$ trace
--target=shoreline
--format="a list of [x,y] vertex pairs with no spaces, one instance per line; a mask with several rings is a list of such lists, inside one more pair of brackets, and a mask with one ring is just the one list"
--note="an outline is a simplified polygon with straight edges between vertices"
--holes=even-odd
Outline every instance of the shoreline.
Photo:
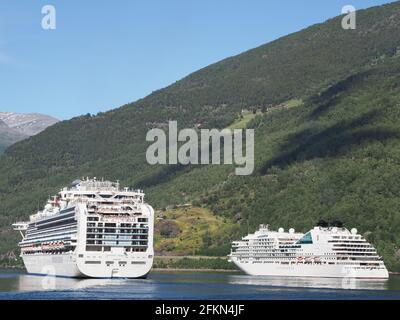
[[[160,271],[173,272],[179,272],[177,271],[186,272],[207,272],[228,273],[239,273],[242,271],[238,270],[221,269],[217,269],[203,268],[205,269],[197,268],[187,268],[189,269],[181,268],[152,268],[151,271],[155,271],[160,272]],[[0,269],[7,270],[25,270],[25,267],[15,266],[8,266],[0,265]]]
[[[151,271],[162,272],[162,271],[167,272],[179,272],[177,271],[186,272],[207,272],[228,273],[242,273],[242,271],[238,270],[221,269],[217,269],[203,268],[205,269],[197,268],[187,268],[189,269],[181,268],[152,268]],[[17,270],[25,270],[25,267],[23,266],[0,265],[0,269]],[[400,276],[400,272],[393,272],[389,271],[389,275],[394,276]]]
[[20,270],[25,270],[25,267],[23,266],[16,266],[4,265],[0,265],[0,269],[5,269]]
[[[213,273],[211,272],[220,273],[231,273],[238,274],[242,273],[245,274],[243,272],[239,270],[217,269],[199,269],[193,268],[189,269],[177,268],[152,268],[150,272],[154,272],[152,271],[159,272],[196,272]],[[0,270],[13,270],[24,271],[25,269],[24,267],[12,266],[1,266],[0,264]],[[400,272],[389,272],[390,277],[391,276],[400,276]]]
[[200,269],[193,268],[189,269],[177,268],[152,268],[151,271],[155,271],[159,272],[163,271],[168,272],[179,272],[177,271],[184,272],[207,272],[226,273],[241,273],[241,271],[239,270],[218,269]]

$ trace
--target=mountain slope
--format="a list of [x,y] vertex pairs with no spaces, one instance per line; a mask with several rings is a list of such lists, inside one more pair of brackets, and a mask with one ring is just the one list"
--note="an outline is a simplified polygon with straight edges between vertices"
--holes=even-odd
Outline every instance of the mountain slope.
[[[397,104],[398,94],[400,4],[396,3],[359,12],[357,18],[357,30],[342,30],[340,17],[328,21],[207,67],[174,84],[130,105],[95,116],[88,115],[58,123],[36,136],[11,146],[0,160],[0,225],[4,227],[0,237],[8,240],[0,249],[4,252],[12,249],[17,235],[11,236],[6,226],[11,222],[29,215],[44,198],[77,177],[89,175],[118,179],[124,184],[145,186],[149,199],[156,206],[192,201],[208,207],[215,213],[238,222],[243,228],[236,234],[224,235],[227,247],[231,238],[247,232],[247,221],[252,228],[259,222],[269,222],[274,226],[295,227],[304,231],[311,226],[321,217],[344,219],[346,223],[357,225],[361,232],[369,234],[394,271],[400,268],[396,253],[399,247],[399,225],[397,164],[400,160],[397,126],[399,119]],[[207,127],[227,127],[236,120],[241,110],[281,104],[293,98],[302,99],[305,103],[294,108],[277,110],[257,117],[249,125],[256,129],[256,173],[250,177],[231,177],[232,166],[186,167],[175,166],[152,167],[145,164],[145,133],[152,127],[164,127],[169,119],[177,120],[180,127],[194,127],[197,123]]]
[[367,72],[355,74],[329,87],[326,91],[307,100],[301,107],[281,110],[258,117],[249,125],[256,129],[256,174],[250,177],[231,177],[232,167],[227,166],[199,167],[188,173],[175,177],[164,183],[152,185],[146,190],[155,203],[188,202],[204,205],[216,214],[239,222],[242,228],[237,237],[247,233],[248,228],[255,229],[259,223],[269,223],[273,228],[284,227],[305,231],[321,218],[328,220],[342,219],[348,227],[355,227],[375,244],[391,270],[399,270],[400,254],[400,139],[399,123],[400,119],[400,57],[383,62]]
[[[32,156],[33,161],[37,160],[37,148],[40,148],[41,160],[50,165],[55,165],[65,161],[63,155],[68,154],[68,163],[81,165],[82,163],[99,159],[113,162],[123,147],[127,153],[139,153],[144,151],[144,136],[149,128],[164,125],[168,119],[176,119],[181,126],[190,127],[200,123],[205,127],[225,127],[235,120],[239,112],[243,108],[281,103],[292,98],[302,98],[322,89],[349,74],[374,63],[383,57],[396,55],[400,42],[400,35],[397,31],[400,23],[400,3],[393,4],[359,12],[357,30],[342,30],[340,17],[330,20],[323,24],[316,25],[268,44],[212,65],[199,71],[164,89],[155,92],[149,96],[134,103],[106,113],[102,113],[95,117],[85,116],[61,123],[47,132],[47,136],[41,136],[30,141],[19,144],[8,150],[10,156],[21,157]],[[139,159],[133,162],[144,162],[141,154]],[[49,137],[57,135],[51,144]],[[96,145],[87,141],[101,142]]]

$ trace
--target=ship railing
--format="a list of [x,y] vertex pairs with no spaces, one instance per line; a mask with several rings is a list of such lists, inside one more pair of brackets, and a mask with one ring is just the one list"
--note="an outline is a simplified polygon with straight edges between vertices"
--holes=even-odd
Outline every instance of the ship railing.
[[95,212],[101,214],[123,214],[128,215],[134,213],[134,211],[132,210],[121,210],[103,209],[99,209],[93,212]]
[[[83,198],[78,198],[79,202],[87,203],[87,206],[95,207],[104,206],[110,206],[108,207],[115,206],[128,205],[134,207],[139,207],[138,203],[140,202],[133,199],[128,199],[130,200],[124,199],[112,199],[113,205],[110,205],[108,202],[110,202],[110,199],[101,199],[93,201],[92,199],[88,201],[87,199]],[[108,203],[108,204],[109,205],[105,204],[104,203]]]
[[18,231],[23,231],[27,230],[29,223],[25,222],[17,222],[13,224],[12,223],[13,229],[13,230]]

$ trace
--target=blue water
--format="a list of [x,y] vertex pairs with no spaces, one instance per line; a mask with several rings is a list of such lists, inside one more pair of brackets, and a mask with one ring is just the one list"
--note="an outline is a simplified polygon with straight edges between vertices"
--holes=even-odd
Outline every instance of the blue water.
[[228,300],[242,299],[259,300],[295,300],[304,299],[311,300],[400,299],[400,276],[394,276],[389,280],[382,281],[329,279],[317,278],[309,279],[289,278],[253,277],[235,273],[169,272],[152,272],[147,279],[134,280],[124,279],[80,279],[45,277],[28,275],[21,271],[9,270],[0,270],[0,299],[50,299],[54,300],[67,299],[170,299],[174,300],[189,299],[211,300],[215,299]]

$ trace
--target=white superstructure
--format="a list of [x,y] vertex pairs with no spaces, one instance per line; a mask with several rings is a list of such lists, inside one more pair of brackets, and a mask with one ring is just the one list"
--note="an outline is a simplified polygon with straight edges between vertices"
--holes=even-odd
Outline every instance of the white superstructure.
[[57,196],[48,201],[43,211],[31,216],[29,222],[20,222],[13,225],[15,230],[21,232],[23,239],[20,243],[21,255],[28,273],[73,277],[110,278],[116,277],[131,278],[138,278],[145,277],[149,272],[153,263],[153,238],[154,212],[152,207],[144,202],[144,193],[140,190],[120,189],[119,182],[99,181],[95,179],[90,179],[74,181],[70,187],[62,189]]
[[297,233],[291,228],[287,233],[281,228],[278,232],[270,231],[268,226],[262,225],[258,231],[245,237],[240,241],[233,242],[231,254],[229,256],[231,262],[235,263],[241,270],[250,275],[309,277],[357,278],[388,278],[388,272],[382,260],[378,255],[374,247],[358,234],[356,229],[348,230],[339,223],[337,226],[319,225],[305,234]]

